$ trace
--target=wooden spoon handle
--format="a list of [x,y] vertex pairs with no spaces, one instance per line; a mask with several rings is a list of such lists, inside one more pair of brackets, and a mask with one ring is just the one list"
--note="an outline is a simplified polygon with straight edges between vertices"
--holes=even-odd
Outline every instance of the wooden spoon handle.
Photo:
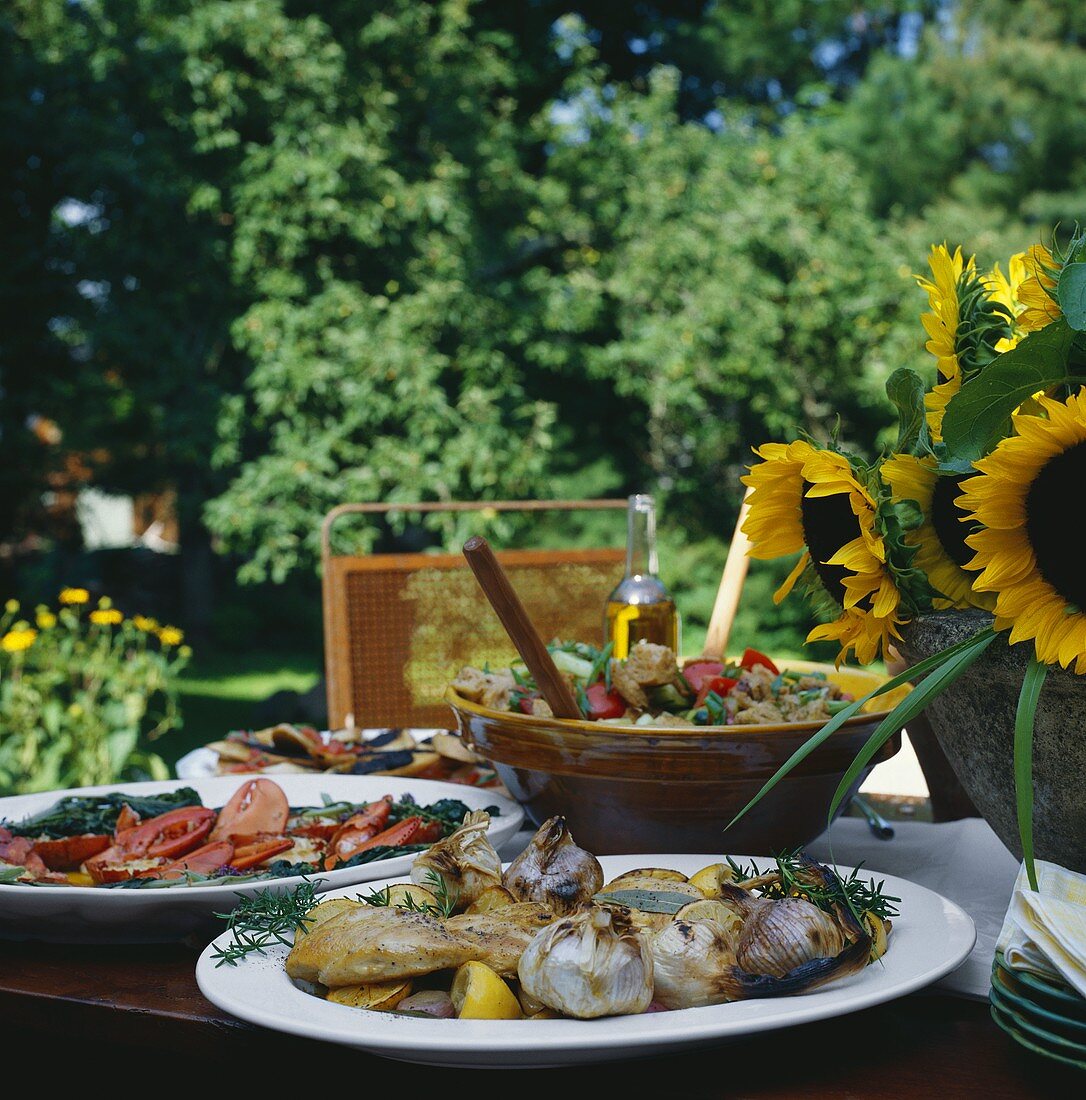
[[702,656],[723,660],[726,656],[726,650],[748,570],[750,542],[742,531],[749,509],[748,499],[752,490],[748,488],[743,498],[711,617]]
[[486,539],[474,535],[463,545],[463,553],[482,589],[555,716],[559,718],[579,719],[583,716],[569,685],[561,675],[507,576]]

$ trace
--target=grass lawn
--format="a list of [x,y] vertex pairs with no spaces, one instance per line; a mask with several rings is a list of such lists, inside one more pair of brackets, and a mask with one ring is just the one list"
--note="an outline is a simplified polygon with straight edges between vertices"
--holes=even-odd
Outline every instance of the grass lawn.
[[256,705],[277,691],[288,690],[303,692],[312,688],[320,676],[322,655],[317,651],[278,653],[263,651],[240,653],[236,651],[208,652],[199,653],[180,679],[181,708],[184,724],[181,729],[157,742],[154,747],[172,768],[177,759],[192,749],[224,736],[229,730],[251,726]]

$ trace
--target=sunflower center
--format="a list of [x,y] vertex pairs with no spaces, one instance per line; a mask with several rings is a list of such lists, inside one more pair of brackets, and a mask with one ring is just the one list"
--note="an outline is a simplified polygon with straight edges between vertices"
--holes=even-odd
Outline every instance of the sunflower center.
[[843,566],[823,564],[843,546],[862,534],[857,519],[851,508],[848,495],[843,493],[819,497],[808,497],[807,492],[812,485],[804,480],[801,501],[802,524],[806,544],[810,552],[812,564],[829,595],[843,606],[846,593],[843,584],[844,578],[850,574]]
[[1026,530],[1042,577],[1069,603],[1080,609],[1086,609],[1086,572],[1082,569],[1081,543],[1074,535],[1073,502],[1079,499],[1086,472],[1086,443],[1079,443],[1051,459],[1040,471],[1029,488],[1026,498]]
[[982,528],[975,520],[965,520],[962,512],[954,502],[960,494],[961,483],[966,475],[937,477],[934,486],[931,507],[931,522],[941,545],[948,556],[961,568],[973,559],[974,551],[964,542],[968,536]]

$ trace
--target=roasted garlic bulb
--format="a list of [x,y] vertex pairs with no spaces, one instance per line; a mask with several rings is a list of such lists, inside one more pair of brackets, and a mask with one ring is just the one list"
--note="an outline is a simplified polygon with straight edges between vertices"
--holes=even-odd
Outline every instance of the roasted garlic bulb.
[[504,886],[521,901],[533,901],[544,905],[559,915],[571,912],[590,901],[603,885],[602,867],[596,857],[575,844],[563,817],[557,815],[545,822],[537,831],[524,851],[510,865],[503,877]]
[[651,938],[650,946],[653,962],[655,1000],[668,1008],[685,1008],[719,1004],[735,999],[735,943],[725,926],[713,919],[689,920],[679,918],[666,925]]
[[645,939],[627,928],[619,915],[601,907],[592,907],[555,923],[536,934],[521,957],[517,972],[522,986],[530,997],[565,1015],[583,1019],[644,1012],[653,998],[653,960]]
[[429,887],[434,885],[432,876],[436,875],[444,884],[449,896],[457,898],[457,908],[462,909],[470,905],[488,888],[502,885],[501,860],[487,837],[490,816],[484,810],[469,812],[460,827],[448,837],[439,841],[417,856],[412,866],[411,877],[415,883]]

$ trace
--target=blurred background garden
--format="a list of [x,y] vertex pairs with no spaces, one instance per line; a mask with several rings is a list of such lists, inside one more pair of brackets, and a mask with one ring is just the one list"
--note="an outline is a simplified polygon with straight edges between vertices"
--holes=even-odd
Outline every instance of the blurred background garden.
[[[1086,6],[1079,0],[677,0],[641,3],[473,0],[293,3],[288,0],[8,0],[0,14],[0,228],[7,258],[0,280],[0,586],[7,628],[41,636],[9,645],[8,661],[30,670],[50,614],[82,615],[83,641],[108,668],[106,610],[156,623],[134,638],[180,677],[177,703],[118,695],[112,754],[124,760],[168,711],[171,731],[154,746],[167,762],[234,727],[288,719],[320,675],[319,522],[339,502],[615,496],[647,490],[659,499],[663,574],[684,612],[688,651],[698,648],[718,582],[751,445],[804,432],[822,438],[834,409],[841,442],[889,437],[884,381],[900,365],[934,373],[916,322],[925,300],[914,283],[932,241],[962,242],[984,270],[1086,207]],[[734,634],[770,651],[798,652],[809,624],[802,602],[776,608],[769,597],[788,564],[755,563]],[[469,526],[448,518],[343,528],[343,546],[387,550],[458,546]],[[614,515],[578,527],[483,516],[470,526],[503,545],[621,542]],[[0,728],[0,784],[44,750]],[[77,736],[74,695],[49,721]],[[19,714],[10,676],[0,681],[0,716]],[[87,603],[56,603],[63,588],[87,593]]]

